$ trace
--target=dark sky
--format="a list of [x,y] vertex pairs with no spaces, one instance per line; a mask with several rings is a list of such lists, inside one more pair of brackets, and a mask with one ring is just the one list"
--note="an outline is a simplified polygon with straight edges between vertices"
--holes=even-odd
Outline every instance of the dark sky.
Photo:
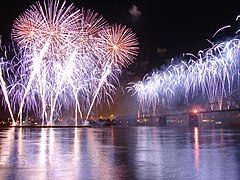
[[[159,64],[159,59],[156,58],[157,48],[166,48],[167,52],[173,57],[183,53],[191,52],[191,53],[195,54],[200,50],[210,47],[210,43],[205,39],[212,39],[212,35],[220,28],[227,25],[232,25],[236,26],[236,18],[239,14],[240,8],[237,0],[211,0],[207,1],[203,0],[150,0],[139,0],[137,1],[127,0],[67,0],[68,4],[73,3],[76,8],[80,8],[91,9],[100,14],[111,24],[116,23],[126,25],[136,33],[140,44],[140,53],[138,58],[151,61],[154,64]],[[8,41],[10,36],[10,32],[13,20],[26,10],[30,5],[35,3],[35,0],[9,0],[7,4],[3,1],[1,2],[0,17],[0,32],[3,36],[3,41]],[[138,10],[141,11],[141,15],[137,17],[130,14],[129,11],[133,4],[137,6]]]

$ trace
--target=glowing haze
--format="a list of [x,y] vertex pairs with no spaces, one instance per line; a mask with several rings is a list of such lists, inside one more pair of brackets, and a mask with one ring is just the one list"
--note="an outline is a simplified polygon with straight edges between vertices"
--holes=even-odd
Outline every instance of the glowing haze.
[[74,109],[75,122],[76,126],[78,117],[82,119],[88,119],[93,107],[98,105],[105,101],[111,100],[118,84],[118,78],[121,73],[122,68],[126,67],[133,62],[138,53],[138,42],[134,33],[128,27],[121,25],[109,25],[103,17],[91,10],[77,9],[73,4],[66,6],[65,0],[62,4],[59,0],[48,0],[41,2],[37,2],[28,9],[14,21],[12,31],[12,37],[17,46],[10,52],[15,54],[11,59],[8,55],[9,51],[5,51],[5,55],[1,58],[1,62],[0,66],[1,70],[1,87],[4,98],[3,102],[11,113],[14,124],[18,121],[22,124],[24,114],[26,115],[30,112],[34,112],[37,118],[43,119],[41,124],[54,125],[54,118],[60,116],[65,111]]

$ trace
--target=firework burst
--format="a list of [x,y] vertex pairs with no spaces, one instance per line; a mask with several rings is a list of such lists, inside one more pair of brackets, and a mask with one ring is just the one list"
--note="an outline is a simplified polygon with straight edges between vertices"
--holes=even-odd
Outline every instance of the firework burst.
[[[137,55],[138,45],[137,39],[134,33],[129,29],[124,26],[118,25],[110,26],[103,17],[91,10],[77,10],[72,4],[66,7],[66,2],[47,0],[42,3],[38,2],[27,10],[13,22],[12,36],[18,47],[16,55],[12,59],[4,58],[1,61],[1,67],[5,74],[1,76],[1,86],[3,91],[9,99],[9,106],[13,112],[18,114],[17,118],[22,125],[23,112],[27,113],[33,111],[37,117],[42,119],[42,124],[53,125],[55,116],[62,114],[63,109],[68,110],[75,109],[75,123],[77,126],[77,116],[87,119],[91,111],[94,104],[97,105],[106,100],[111,99],[118,83],[118,77],[121,73],[122,68],[127,66],[131,63]],[[3,86],[5,81],[8,86]]]
[[[210,104],[210,109],[218,108],[220,111],[223,106],[223,100],[239,89],[239,66],[240,56],[239,52],[240,48],[240,38],[235,38],[233,39],[216,44],[209,48],[199,52],[198,56],[195,56],[189,53],[184,55],[182,59],[174,59],[166,69],[159,71],[155,71],[146,77],[142,81],[136,82],[131,82],[127,88],[137,99],[139,103],[139,109],[143,111],[151,111],[155,112],[157,106],[163,104],[167,107],[182,104],[188,104],[193,99],[199,98],[206,101]],[[216,102],[219,107],[215,107]]]

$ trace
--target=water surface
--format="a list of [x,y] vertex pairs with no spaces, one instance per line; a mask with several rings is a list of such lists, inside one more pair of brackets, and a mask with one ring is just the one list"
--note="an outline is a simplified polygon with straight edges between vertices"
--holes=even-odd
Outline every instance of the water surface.
[[209,179],[232,179],[230,180],[239,179],[240,175],[240,129],[221,128],[185,127],[108,127],[104,128],[0,128],[0,170],[1,180],[10,179],[28,180],[43,179],[52,179],[63,180],[70,179],[93,180],[132,179],[140,180],[163,179],[200,179],[204,180]]

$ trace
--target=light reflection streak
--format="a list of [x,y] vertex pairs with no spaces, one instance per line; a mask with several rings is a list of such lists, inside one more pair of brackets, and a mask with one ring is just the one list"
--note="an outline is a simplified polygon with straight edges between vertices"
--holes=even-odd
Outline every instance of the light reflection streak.
[[114,128],[111,128],[111,136],[110,134],[111,138],[111,145],[114,146],[114,138],[115,140],[114,132]]
[[224,146],[224,133],[223,129],[220,129],[220,141],[222,146]]
[[[134,164],[138,164],[140,167],[137,171],[137,179],[152,179],[152,177],[157,176],[158,176],[164,172],[164,166],[162,166],[166,163],[162,160],[164,155],[163,154],[162,148],[163,148],[160,142],[158,136],[158,132],[154,133],[155,128],[146,128],[142,127],[144,128],[139,128],[137,129],[136,138],[137,143],[134,152],[135,150],[134,157]],[[159,165],[157,174],[153,173],[152,172],[156,165]],[[144,168],[146,167],[154,167],[152,168]],[[149,142],[148,139],[152,139]],[[173,151],[169,151],[170,154]]]
[[[48,136],[49,140],[49,160],[50,162],[54,162],[54,157],[57,156],[58,150],[56,149],[55,138],[55,132],[53,128],[50,128],[49,131],[49,138]],[[59,163],[58,165],[60,165]]]
[[45,128],[42,128],[40,133],[41,137],[39,142],[39,146],[38,161],[40,163],[37,163],[37,169],[41,171],[41,174],[40,172],[38,178],[41,179],[46,179],[47,175],[47,171],[46,169],[47,165],[46,160],[47,154],[46,156],[47,140],[47,133]]
[[39,150],[40,148],[39,159],[41,169],[43,169],[45,165],[46,153],[46,130],[47,129],[43,128],[41,130],[41,137],[39,147],[40,145]]
[[98,175],[101,176],[95,179],[112,179],[113,177],[117,178],[116,175],[115,169],[116,168],[112,167],[112,163],[109,158],[108,153],[104,153],[101,149],[98,148],[102,146],[94,137],[94,131],[88,131],[88,142],[89,150],[88,148],[89,155],[88,159],[89,157],[91,159],[91,163],[93,167],[97,167],[98,168],[94,168],[94,173],[100,174]]
[[198,171],[200,167],[200,161],[199,157],[200,153],[199,140],[199,134],[198,127],[194,127],[194,148],[195,162],[195,167]]
[[81,174],[80,173],[82,172],[76,169],[80,167],[77,166],[78,163],[77,163],[81,158],[81,153],[80,149],[81,149],[80,135],[78,131],[78,129],[79,128],[75,127],[74,132],[73,147],[72,145],[73,151],[72,156],[71,168],[75,168],[73,170],[75,174],[74,177],[80,177]]
[[75,128],[74,133],[74,138],[73,151],[74,149],[73,153],[74,151],[73,156],[74,156],[73,159],[77,162],[80,158],[80,154],[81,150],[80,152],[81,148],[80,135],[78,132],[78,128]]
[[74,157],[75,159],[79,159],[79,149],[80,143],[79,138],[81,137],[78,137],[78,129],[79,128],[75,127],[74,132]]
[[[0,167],[3,167],[10,164],[11,162],[11,155],[14,148],[14,134],[15,128],[10,128],[12,129],[8,129],[6,133],[7,134],[6,138],[7,140],[3,143],[2,144],[0,140],[0,150],[1,154],[0,159]],[[11,173],[11,171],[10,169],[6,169],[7,173],[5,174],[6,173],[1,173],[1,179],[8,179],[7,174]],[[4,133],[4,130],[3,131]]]
[[22,147],[23,141],[22,143],[23,139],[23,129],[21,128],[19,128],[18,135],[18,153],[19,157],[22,157],[23,153],[23,145]]
[[7,139],[5,143],[4,144],[0,144],[0,150],[3,150],[5,149],[6,150],[2,152],[2,151],[1,152],[1,154],[4,154],[4,156],[1,156],[0,166],[1,165],[8,164],[10,160],[11,154],[13,149],[14,141],[14,134],[15,128],[10,128],[12,129],[8,129],[7,132],[7,137],[6,137]]

